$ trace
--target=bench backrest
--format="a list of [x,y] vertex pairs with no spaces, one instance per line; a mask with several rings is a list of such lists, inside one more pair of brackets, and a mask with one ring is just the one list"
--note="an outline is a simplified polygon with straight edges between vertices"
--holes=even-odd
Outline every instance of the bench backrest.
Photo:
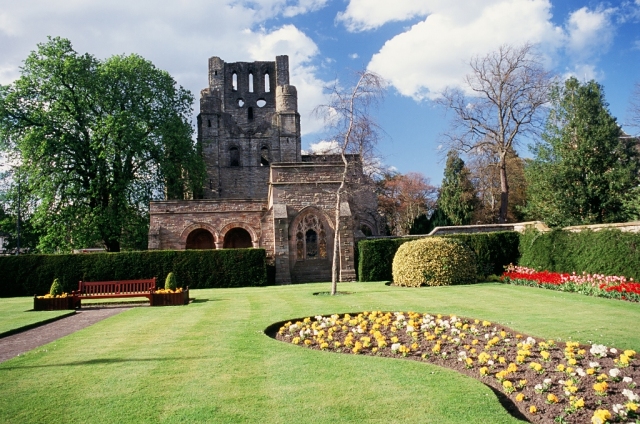
[[155,290],[156,286],[156,277],[152,279],[130,280],[107,281],[95,282],[79,282],[78,291],[79,295],[102,294],[118,294],[141,293],[147,293],[151,290]]

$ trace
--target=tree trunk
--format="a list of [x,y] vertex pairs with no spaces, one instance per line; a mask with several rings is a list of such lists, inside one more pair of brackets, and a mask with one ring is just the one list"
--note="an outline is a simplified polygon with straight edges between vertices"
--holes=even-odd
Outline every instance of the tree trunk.
[[332,274],[331,295],[335,295],[337,292],[337,284],[339,277],[340,249],[340,231],[339,227],[340,217],[340,211],[341,191],[344,183],[340,183],[342,184],[338,190],[336,198],[335,215],[334,242],[333,249]]
[[507,179],[506,162],[506,154],[503,154],[500,160],[500,171],[501,193],[501,199],[498,223],[505,223],[507,220],[508,204],[509,188]]

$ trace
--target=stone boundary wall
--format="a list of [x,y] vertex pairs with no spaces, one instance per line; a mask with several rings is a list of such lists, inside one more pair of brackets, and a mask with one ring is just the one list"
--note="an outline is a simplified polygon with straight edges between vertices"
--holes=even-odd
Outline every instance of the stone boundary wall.
[[[547,232],[552,231],[547,225],[540,221],[527,221],[529,222],[497,224],[471,225],[436,227],[429,234],[419,235],[389,236],[367,237],[367,239],[388,238],[409,238],[413,237],[418,238],[432,236],[438,236],[452,234],[467,234],[504,231],[514,231],[522,233],[528,228],[532,227],[541,232]],[[616,229],[623,232],[627,232],[640,233],[640,221],[631,221],[633,222],[572,226],[563,228],[564,231],[578,232],[586,230],[598,231],[604,229]]]

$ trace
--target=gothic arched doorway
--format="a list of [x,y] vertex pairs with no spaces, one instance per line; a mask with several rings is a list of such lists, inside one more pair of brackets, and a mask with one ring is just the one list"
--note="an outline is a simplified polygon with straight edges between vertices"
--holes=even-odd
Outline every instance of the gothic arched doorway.
[[223,248],[249,248],[253,247],[251,236],[248,231],[243,228],[234,228],[228,231],[224,237]]
[[201,229],[196,229],[189,234],[186,241],[186,249],[215,249],[214,237],[209,231],[199,228]]

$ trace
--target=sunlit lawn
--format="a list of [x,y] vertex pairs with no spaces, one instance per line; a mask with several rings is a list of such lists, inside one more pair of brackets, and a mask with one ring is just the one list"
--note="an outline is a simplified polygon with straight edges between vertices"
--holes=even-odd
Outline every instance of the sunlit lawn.
[[[270,339],[261,332],[273,322],[312,315],[371,310],[415,311],[458,315],[499,322],[527,334],[541,337],[591,341],[640,351],[640,332],[633,330],[640,319],[640,305],[525,287],[491,284],[437,288],[405,289],[386,286],[382,283],[345,283],[339,287],[354,294],[342,296],[313,296],[314,292],[329,290],[329,283],[259,288],[192,290],[196,302],[184,307],[134,308],[0,365],[0,422],[94,422],[98,423],[183,422],[329,423],[334,422],[509,423],[520,422],[506,413],[491,390],[475,380],[441,368],[419,362],[314,351]],[[19,300],[0,299],[0,313],[7,315],[5,303]]]

